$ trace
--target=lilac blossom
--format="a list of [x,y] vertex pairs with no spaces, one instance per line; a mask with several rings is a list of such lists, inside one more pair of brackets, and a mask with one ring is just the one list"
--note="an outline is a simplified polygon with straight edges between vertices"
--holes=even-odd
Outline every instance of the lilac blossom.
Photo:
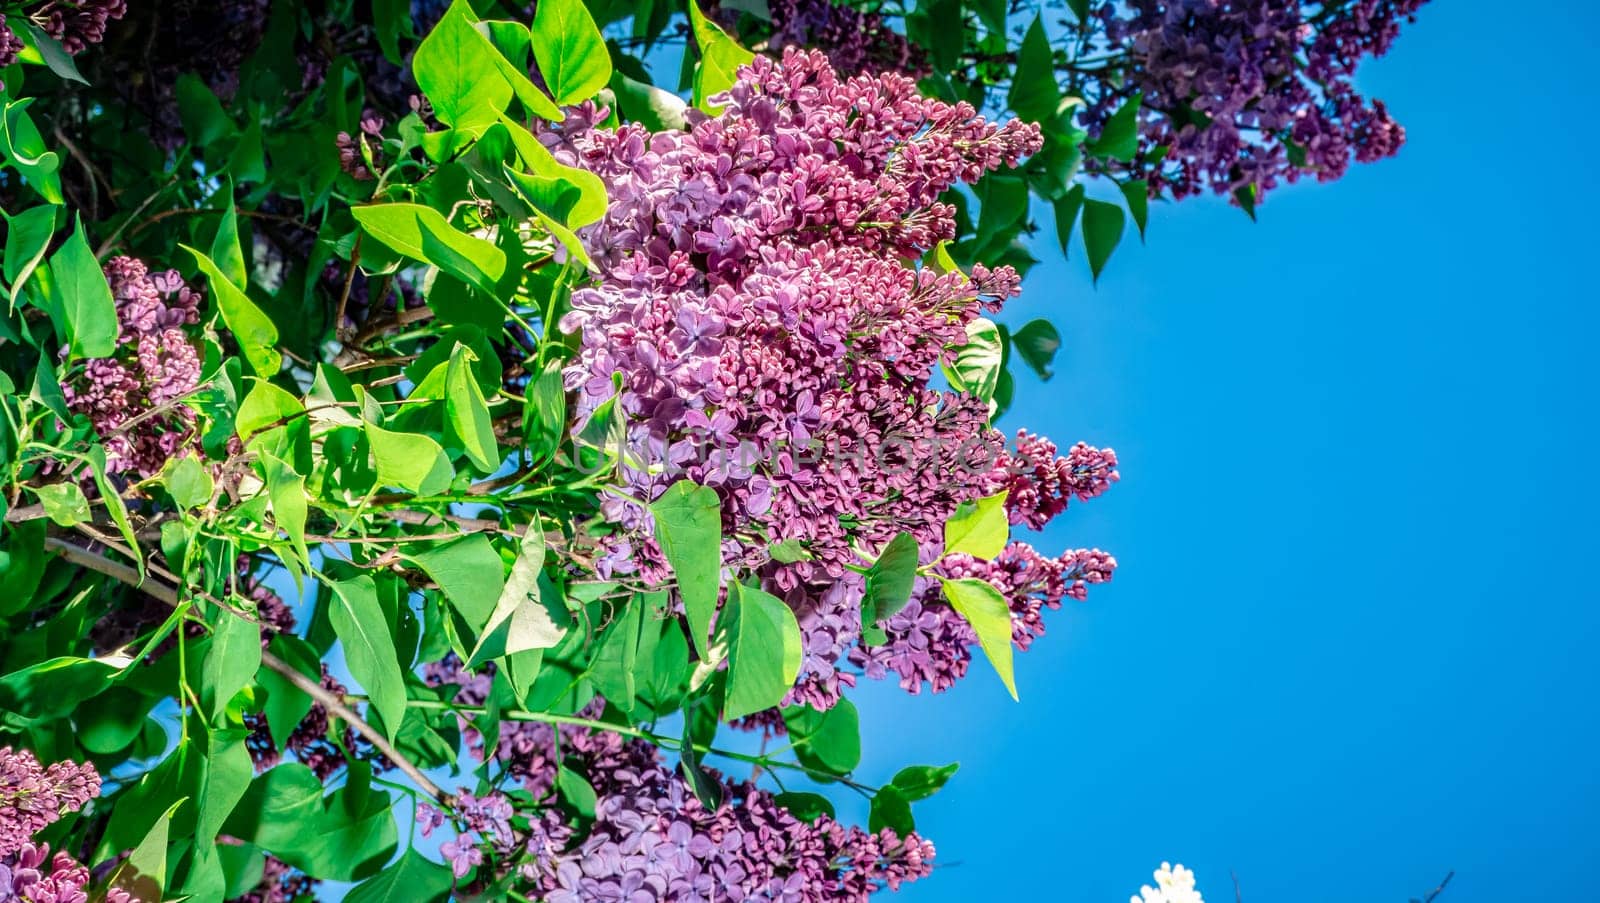
[[[180,400],[200,386],[201,354],[185,328],[198,322],[201,297],[174,270],[151,274],[143,262],[120,255],[107,261],[104,267],[116,306],[119,330],[115,355],[88,361],[82,374],[62,386],[70,410],[86,415],[105,445],[108,472],[148,477],[159,472],[171,458],[199,446],[195,428],[196,414]],[[122,429],[137,417],[137,429]]]
[[[901,837],[888,830],[874,833],[842,825],[825,815],[805,823],[777,804],[771,794],[750,784],[719,777],[724,801],[713,811],[702,804],[679,774],[650,742],[580,727],[506,721],[493,758],[536,799],[549,799],[561,764],[582,774],[596,791],[595,817],[587,835],[578,840],[554,808],[533,814],[528,829],[512,826],[509,841],[492,818],[445,844],[458,877],[472,876],[487,858],[479,849],[493,849],[495,862],[517,863],[518,875],[531,886],[523,893],[553,903],[781,900],[864,902],[877,892],[928,875],[935,849],[915,833]],[[481,705],[488,689],[482,675],[467,675],[454,659],[428,666],[428,681],[438,686],[458,685],[457,701]],[[454,809],[471,823],[471,810],[487,805],[478,797],[461,797]],[[466,720],[461,726],[479,757],[485,751]],[[503,798],[491,793],[488,805],[493,810]],[[582,715],[599,715],[599,702]],[[438,828],[438,820],[430,814],[424,822]]]
[[[1131,3],[1105,4],[1097,10],[1121,79],[1098,78],[1085,87],[1091,96],[1087,123],[1096,135],[1113,112],[1136,93],[1141,94],[1139,165],[1148,171],[1151,196],[1168,192],[1177,200],[1208,190],[1231,196],[1243,191],[1259,194],[1309,175],[1326,182],[1342,177],[1352,160],[1370,162],[1395,154],[1404,140],[1404,132],[1380,101],[1367,101],[1351,83],[1361,59],[1386,53],[1403,22],[1412,19],[1426,0],[1330,0],[1314,3],[1281,3],[1265,0],[1137,0]],[[1166,148],[1158,163],[1156,149]]]
[[[930,561],[940,549],[943,522],[964,502],[1012,487],[1029,510],[1020,517],[1038,525],[1064,507],[1065,493],[1087,499],[1114,479],[1115,456],[1082,446],[1060,467],[1036,440],[1011,457],[981,398],[931,387],[938,369],[967,338],[966,325],[1018,292],[1018,276],[1008,267],[946,273],[909,264],[955,233],[955,210],[939,200],[948,188],[1018,162],[1041,145],[1036,125],[990,125],[969,106],[928,99],[903,75],[839,77],[820,53],[788,51],[780,61],[759,57],[741,72],[717,118],[692,113],[689,132],[650,134],[637,126],[599,129],[600,111],[587,106],[541,135],[556,157],[605,177],[611,202],[605,218],[580,232],[599,270],[598,283],[575,291],[562,328],[580,335],[581,350],[566,374],[581,422],[612,396],[619,373],[627,447],[619,477],[625,491],[608,497],[601,510],[621,531],[605,554],[609,571],[629,552],[642,579],[662,579],[666,569],[644,505],[680,478],[714,488],[723,502],[726,564],[754,572],[795,610],[804,634],[801,677],[789,700],[829,708],[855,676],[839,666],[861,634],[861,549],[880,549],[901,532],[911,532]],[[768,549],[782,540],[803,545],[804,561],[773,562]]]

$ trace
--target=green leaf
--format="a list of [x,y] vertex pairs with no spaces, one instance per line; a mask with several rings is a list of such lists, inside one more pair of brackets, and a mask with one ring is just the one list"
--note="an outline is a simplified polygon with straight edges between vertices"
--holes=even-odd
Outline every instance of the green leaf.
[[941,767],[923,766],[910,766],[903,769],[894,776],[891,783],[905,800],[913,802],[928,798],[940,789],[959,770],[959,763],[952,763]]
[[253,385],[239,405],[234,421],[235,429],[241,440],[248,443],[251,437],[260,432],[279,427],[303,413],[305,408],[300,399],[264,379],[256,379]]
[[629,121],[640,123],[651,131],[682,131],[688,126],[685,114],[688,105],[677,95],[652,85],[630,78],[619,70],[614,73],[611,80],[611,87],[624,118]]
[[407,557],[424,571],[438,586],[473,631],[484,631],[498,598],[504,589],[502,561],[487,536],[481,533],[472,533],[408,553]]
[[449,360],[446,381],[446,414],[451,437],[461,445],[471,463],[482,473],[492,473],[500,466],[500,454],[486,400],[470,366],[478,356],[464,344],[456,343]]
[[[527,528],[520,539],[518,553],[486,625],[470,658],[469,667],[474,667],[489,658],[554,647],[565,634],[565,628],[555,623],[538,584],[546,553],[543,525],[536,519]],[[490,640],[493,636],[504,645],[496,651]],[[503,630],[503,640],[498,640]]]
[[772,559],[781,563],[792,563],[800,561],[812,560],[813,557],[802,541],[796,538],[789,538],[768,546],[768,552]]
[[197,148],[204,148],[216,144],[234,133],[235,127],[218,98],[196,74],[186,72],[177,79],[175,87],[179,116],[191,145]]
[[866,573],[861,613],[864,631],[871,631],[881,622],[895,615],[909,603],[919,561],[920,549],[916,540],[910,533],[902,532],[894,537]]
[[256,623],[223,611],[212,629],[212,644],[205,658],[201,683],[199,688],[202,707],[208,719],[214,722],[224,711],[235,694],[250,682],[261,665],[260,626]]
[[1003,550],[1009,536],[1009,522],[1005,504],[1008,492],[1003,491],[998,494],[961,503],[944,525],[945,554],[966,554],[982,560],[992,560]]
[[1119,205],[1086,198],[1083,210],[1083,234],[1091,271],[1096,282],[1112,252],[1120,241],[1124,230],[1125,217],[1123,209]]
[[492,295],[505,270],[506,260],[504,252],[490,242],[458,231],[437,211],[425,205],[394,203],[351,208],[352,214],[368,234],[396,252],[431,265]]
[[[467,0],[455,0],[434,28],[419,45],[412,58],[412,74],[432,105],[439,120],[455,129],[470,133],[492,124],[506,108],[513,94],[512,87],[500,73],[496,64],[501,55],[475,26],[476,18]],[[359,220],[361,208],[354,208]]]
[[541,73],[559,105],[573,105],[591,97],[603,87],[611,77],[612,67],[608,50],[596,24],[582,0],[539,0],[531,28],[533,53]]
[[872,798],[869,811],[868,829],[875,833],[887,828],[904,837],[915,829],[915,822],[908,802],[894,785],[885,785]]
[[1081,184],[1073,186],[1065,195],[1053,202],[1055,224],[1058,241],[1064,256],[1070,256],[1070,241],[1085,198],[1085,187]]
[[202,506],[210,501],[214,490],[214,481],[208,468],[192,455],[170,459],[163,472],[162,481],[175,502],[181,507],[186,509]]
[[603,180],[592,172],[563,164],[536,138],[523,126],[503,116],[501,122],[506,128],[519,158],[536,175],[578,189],[578,195],[564,215],[564,223],[575,229],[597,222],[604,216],[607,208],[606,186]]
[[1099,136],[1086,149],[1093,155],[1114,159],[1125,163],[1133,160],[1138,148],[1138,114],[1143,96],[1137,92],[1123,103],[1106,121]]
[[638,689],[635,674],[642,616],[645,605],[643,599],[636,597],[629,601],[608,627],[593,655],[587,671],[598,692],[623,712],[631,712],[635,708]]
[[701,56],[694,77],[694,104],[697,108],[714,114],[719,109],[709,102],[709,98],[731,88],[736,81],[738,68],[753,61],[754,54],[740,45],[718,26],[707,18],[699,6],[699,0],[689,0],[688,5],[692,31]]
[[1141,241],[1144,241],[1148,215],[1148,205],[1149,199],[1148,188],[1146,180],[1140,179],[1127,181],[1120,186],[1130,213],[1138,229]]
[[30,21],[24,21],[31,42],[37,51],[41,61],[58,76],[66,80],[88,85],[89,83],[78,70],[72,56],[67,52],[60,41],[52,37]]
[[706,659],[711,622],[715,613],[721,581],[721,504],[715,490],[681,479],[670,487],[649,506],[655,522],[655,535],[675,576],[682,597],[694,647],[701,659]]
[[311,563],[306,543],[306,522],[308,511],[305,481],[289,464],[266,452],[261,452],[257,460],[264,466],[268,496],[271,504],[274,522],[289,538],[304,566],[309,567]]
[[350,890],[344,898],[345,903],[436,903],[444,898],[453,886],[453,877],[450,868],[426,858],[414,848],[407,848],[400,858],[369,879]]
[[0,712],[14,713],[25,718],[44,720],[65,715],[81,703],[105,691],[120,671],[106,660],[61,656],[22,668],[0,677]]
[[115,303],[106,278],[87,241],[81,219],[78,219],[72,234],[50,258],[49,267],[51,279],[50,313],[59,335],[68,346],[70,359],[109,357],[116,351],[118,327]]
[[972,578],[953,580],[941,578],[944,595],[953,608],[967,620],[977,635],[982,649],[1014,699],[1018,698],[1014,680],[1013,667],[1011,613],[1005,598],[988,581]]
[[198,810],[196,834],[199,844],[209,844],[214,841],[222,826],[247,791],[254,775],[254,767],[243,737],[243,732],[235,732],[231,735],[216,733],[210,734],[205,766],[205,771],[197,801]]
[[820,816],[836,817],[835,810],[830,800],[819,794],[807,792],[786,792],[775,795],[774,802],[790,812],[795,818],[808,822],[815,822]]
[[784,720],[797,753],[805,765],[838,775],[848,774],[860,764],[861,754],[859,717],[856,707],[847,699],[841,697],[833,707],[822,712],[805,705],[785,708],[783,712]]
[[1047,320],[1041,318],[1030,321],[1011,335],[1011,347],[1024,362],[1043,380],[1048,380],[1053,374],[1052,363],[1062,341],[1059,331]]
[[[263,710],[273,742],[277,747],[282,747],[313,705],[310,696],[275,671],[264,668],[257,673],[257,682],[268,693]],[[304,640],[289,634],[277,634],[269,641],[269,650],[314,682],[320,680],[320,669],[318,655]]]
[[331,583],[336,601],[328,609],[330,621],[344,648],[346,662],[352,675],[368,695],[370,708],[379,714],[384,734],[392,740],[403,720],[406,707],[406,692],[403,672],[398,662],[395,644],[371,577],[360,577]]
[[89,521],[91,517],[88,502],[81,488],[75,482],[63,482],[34,487],[34,491],[47,515],[59,526],[68,527]]
[[191,254],[210,284],[223,320],[255,373],[264,377],[275,376],[281,368],[282,358],[277,348],[279,334],[275,324],[207,255],[192,247],[180,244],[182,248]]
[[563,799],[581,816],[586,819],[594,819],[598,799],[595,789],[585,777],[566,765],[562,765],[558,771],[557,787]]
[[965,344],[957,348],[953,359],[945,371],[955,388],[988,402],[992,401],[1003,366],[1004,351],[999,329],[992,321],[978,316],[966,325],[967,340]]
[[224,191],[227,201],[211,246],[210,258],[228,281],[241,291],[246,290],[248,283],[248,268],[241,246],[236,213],[231,185],[225,184]]
[[1036,16],[1026,32],[1018,51],[1017,62],[1008,96],[1008,103],[1019,118],[1043,124],[1053,123],[1060,105],[1060,91],[1057,81],[1052,48],[1042,22],[1042,16]]
[[25,110],[34,100],[27,98],[6,105],[3,117],[0,117],[0,149],[7,163],[16,168],[30,186],[47,202],[59,205],[64,203],[59,177],[60,157],[55,151],[47,150],[39,130]]
[[527,62],[532,37],[527,26],[519,22],[493,21],[481,23],[487,30],[494,63],[501,76],[511,85],[514,94],[529,113],[551,121],[563,121],[564,113],[549,96],[529,79]]
[[7,229],[3,269],[5,280],[10,286],[10,301],[13,309],[30,277],[43,259],[55,229],[56,214],[60,208],[53,205],[39,205],[12,216],[6,216]]
[[187,800],[179,800],[171,805],[157,820],[149,832],[112,876],[109,886],[124,891],[139,900],[161,900],[166,879],[169,826],[176,811]]
[[801,664],[803,649],[797,618],[785,602],[762,590],[729,582],[728,602],[718,623],[728,636],[728,673],[723,718],[730,720],[763,711],[778,705],[793,686]]
[[442,447],[433,439],[425,435],[389,431],[367,422],[365,429],[376,464],[378,482],[421,495],[431,495],[448,487],[453,478],[454,472]]
[[229,835],[273,851],[276,855],[287,858],[306,845],[325,842],[319,835],[323,826],[323,783],[309,768],[297,762],[284,762],[256,777],[224,826],[223,831]]

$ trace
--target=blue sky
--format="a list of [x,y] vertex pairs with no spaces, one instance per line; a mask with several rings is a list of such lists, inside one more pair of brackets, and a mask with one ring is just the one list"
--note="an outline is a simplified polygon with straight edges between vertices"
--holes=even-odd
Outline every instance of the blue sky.
[[1050,621],[1050,633],[1018,660],[1019,705],[981,664],[952,694],[910,699],[890,684],[863,687],[864,777],[886,779],[901,763],[962,761],[963,772],[917,814],[946,866],[899,896],[908,903],[979,900],[1124,901],[1163,858],[1194,867],[1208,901],[1232,900],[1232,869],[1247,902],[1404,901],[1458,872],[1441,903],[1562,898],[1587,886],[1600,850],[1600,782],[1592,749],[1600,737],[1600,597],[1589,578],[1597,536],[1595,297],[1587,262],[1595,258],[1596,169],[1582,157],[1598,140],[1589,88],[1600,17],[1587,3],[1507,8],[1503,3],[1437,1],[1359,81],[1409,128],[1400,158],[1354,169],[1341,183],[1292,187],[1270,196],[1257,225],[1220,203],[1194,202],[1153,210],[1148,247],[1122,247],[1095,291],[1080,260],[1035,268],[1007,321],[1048,314],[1067,337],[1051,384],[1024,378],[1005,426],[1116,447],[1125,479],[1106,496],[1071,511],[1039,543],[1048,549],[1095,544],[1118,555],[1117,579]]

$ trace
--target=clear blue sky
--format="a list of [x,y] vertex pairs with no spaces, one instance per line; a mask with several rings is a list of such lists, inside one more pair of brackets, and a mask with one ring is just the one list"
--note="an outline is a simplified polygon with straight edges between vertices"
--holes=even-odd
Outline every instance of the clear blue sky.
[[1095,291],[1080,260],[1037,267],[1008,320],[1049,314],[1067,337],[1053,383],[1024,379],[1006,424],[1117,448],[1125,479],[1108,495],[1067,514],[1041,545],[1097,545],[1118,555],[1117,579],[1050,621],[1050,633],[1017,663],[1022,704],[1013,704],[983,665],[952,694],[912,699],[883,684],[860,693],[868,778],[885,779],[899,763],[962,761],[961,775],[917,813],[947,866],[900,896],[907,903],[985,900],[1123,902],[1164,858],[1196,868],[1207,900],[1232,901],[1229,870],[1237,871],[1246,903],[1404,901],[1458,871],[1441,903],[1529,900],[1582,895],[1600,858],[1600,704],[1600,598],[1589,572],[1597,559],[1597,415],[1596,169],[1585,155],[1599,145],[1591,90],[1600,14],[1585,2],[1510,6],[1478,0],[1438,0],[1359,81],[1409,128],[1400,158],[1354,169],[1342,182],[1285,189],[1270,197],[1258,225],[1219,203],[1195,202],[1153,210],[1148,247],[1123,247]]

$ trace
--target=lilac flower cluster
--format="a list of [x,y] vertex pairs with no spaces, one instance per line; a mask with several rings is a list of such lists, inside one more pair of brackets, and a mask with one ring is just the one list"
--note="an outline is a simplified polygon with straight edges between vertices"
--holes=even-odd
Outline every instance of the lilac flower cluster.
[[126,0],[51,0],[30,13],[30,17],[39,22],[46,33],[60,42],[67,53],[75,55],[104,39],[109,21],[122,19],[128,10]]
[[[879,646],[859,646],[851,650],[850,659],[871,679],[884,679],[891,672],[897,675],[900,687],[917,695],[925,684],[934,693],[945,691],[967,673],[978,638],[969,624],[944,601],[938,579],[917,578],[911,600],[900,612],[880,624],[889,638]],[[936,566],[937,575],[952,579],[975,578],[990,582],[1006,599],[1012,615],[1012,637],[1015,648],[1026,651],[1034,639],[1045,634],[1042,611],[1058,609],[1065,598],[1086,599],[1087,585],[1109,582],[1116,567],[1115,558],[1097,549],[1075,549],[1055,558],[1044,556],[1026,542],[1011,542],[993,562],[952,554]]]
[[335,142],[341,169],[355,179],[364,181],[375,178],[363,155],[363,149],[372,156],[375,163],[381,167],[382,159],[379,149],[384,122],[382,117],[368,111],[361,119],[358,135],[354,136],[341,130],[336,136]]
[[16,852],[39,831],[58,820],[62,815],[80,810],[89,800],[99,796],[101,779],[91,765],[60,761],[44,767],[28,750],[14,750],[8,746],[0,749],[0,857]]
[[[20,901],[24,903],[87,903],[88,869],[62,850],[51,856],[48,844],[34,842],[33,835],[99,795],[101,779],[91,765],[60,761],[44,767],[31,752],[0,747],[0,901]],[[125,892],[113,891],[105,898],[111,903],[136,903]]]
[[[543,136],[558,157],[596,172],[608,181],[611,204],[606,218],[582,233],[601,274],[598,284],[575,292],[562,328],[579,333],[583,347],[567,374],[582,419],[612,396],[614,374],[620,374],[628,442],[622,480],[629,498],[610,497],[603,511],[625,529],[649,537],[646,503],[680,477],[716,488],[724,503],[725,562],[754,571],[796,610],[804,633],[805,658],[793,699],[828,708],[854,677],[837,665],[860,634],[859,548],[880,548],[901,531],[911,532],[930,558],[939,551],[943,522],[961,502],[1033,483],[1014,468],[980,398],[931,389],[929,381],[981,312],[995,309],[1018,289],[1014,271],[975,266],[969,275],[907,265],[955,231],[954,210],[937,199],[948,187],[1010,164],[1039,148],[1039,131],[1028,123],[991,126],[969,106],[922,98],[911,80],[895,73],[840,79],[821,53],[788,51],[781,61],[759,58],[741,72],[719,117],[694,116],[690,132],[651,134],[630,125],[614,131],[593,128],[598,112],[589,108]],[[1031,445],[1022,456],[1050,480],[1018,495],[1037,524],[1065,505],[1061,493],[1097,494],[1115,460],[1085,446],[1058,468]],[[631,563],[624,548],[607,561],[654,579],[663,573],[659,550],[645,537]],[[800,542],[810,557],[785,563],[770,560],[771,543]]]
[[[198,322],[201,294],[187,286],[175,270],[151,274],[143,262],[120,255],[109,260],[104,267],[115,301],[119,325],[118,348],[113,357],[89,360],[81,377],[62,386],[70,410],[86,415],[106,446],[108,472],[147,477],[159,472],[180,449],[196,446],[195,412],[177,401],[198,387],[202,364],[200,352],[184,327]],[[138,429],[120,429],[137,417]]]
[[[553,903],[602,901],[700,903],[754,900],[863,902],[879,889],[894,888],[930,873],[934,847],[915,834],[870,833],[823,816],[808,824],[791,815],[767,792],[749,784],[722,779],[724,801],[714,810],[707,809],[651,743],[575,726],[505,722],[494,757],[536,800],[550,797],[562,764],[583,774],[596,792],[595,819],[581,841],[556,811],[546,809],[525,826],[511,818],[509,801],[501,793],[459,797],[453,809],[465,831],[444,847],[459,879],[475,874],[485,859],[483,847],[491,849],[496,862],[514,864],[537,898]],[[488,678],[463,674],[454,660],[429,667],[428,678],[434,685],[459,684],[458,701],[481,704],[488,690]],[[446,823],[445,813],[425,809],[419,821],[429,833]],[[483,756],[482,738],[475,738],[474,752]],[[598,701],[584,715],[599,715]],[[470,738],[475,732],[463,721],[463,730]]]
[[[836,71],[848,73],[873,72],[896,72],[917,79],[929,71],[925,52],[889,26],[881,14],[826,0],[769,0],[767,7],[772,30],[764,43],[770,53],[777,55],[790,46],[815,48],[825,53]],[[723,8],[717,17],[730,26],[739,19],[739,10]]]
[[[74,3],[63,0],[52,0],[22,13],[25,17],[39,24],[44,32],[59,42],[68,54],[75,55],[103,40],[109,21],[120,19],[128,12],[125,0],[78,0]],[[5,15],[0,14],[0,69],[9,66],[16,62],[25,45],[9,25]],[[0,81],[0,90],[5,85]]]
[[1057,456],[1057,445],[1045,438],[1019,429],[1014,452],[1009,453],[1006,467],[1010,476],[1006,485],[1008,515],[1012,524],[1026,523],[1031,529],[1040,530],[1052,519],[1066,509],[1070,498],[1086,501],[1103,493],[1119,479],[1116,454],[1112,449],[1099,449],[1079,441],[1065,457]]
[[1321,182],[1340,178],[1354,159],[1365,163],[1395,154],[1404,140],[1404,132],[1380,101],[1368,102],[1354,87],[1351,80],[1362,57],[1385,54],[1404,20],[1410,20],[1425,0],[1330,0],[1314,3],[1282,3],[1271,0],[1136,0],[1130,3],[1106,3],[1097,10],[1111,44],[1127,61],[1118,69],[1122,80],[1098,79],[1090,89],[1089,125],[1094,133],[1127,98],[1142,92],[1140,155],[1143,162],[1153,161],[1156,148],[1166,147],[1165,159],[1148,166],[1152,195],[1168,191],[1176,200],[1208,190],[1229,195],[1252,186],[1258,194],[1311,173]]

